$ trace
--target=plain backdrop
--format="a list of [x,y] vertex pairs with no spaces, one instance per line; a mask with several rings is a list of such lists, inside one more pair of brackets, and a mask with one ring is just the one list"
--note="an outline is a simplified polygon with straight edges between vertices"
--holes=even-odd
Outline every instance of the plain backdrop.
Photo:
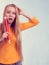
[[[22,38],[22,47],[23,51],[22,49],[23,53],[23,57],[24,57],[23,61],[23,65],[49,65],[49,0],[0,0],[0,22],[2,22],[2,19],[3,15],[2,17],[4,8],[7,4],[13,3],[20,7],[21,8],[30,15],[33,16],[37,17],[38,21],[39,19],[39,24],[36,26],[21,32]],[[22,22],[26,22],[27,20],[25,17],[21,16],[20,17],[20,21]]]

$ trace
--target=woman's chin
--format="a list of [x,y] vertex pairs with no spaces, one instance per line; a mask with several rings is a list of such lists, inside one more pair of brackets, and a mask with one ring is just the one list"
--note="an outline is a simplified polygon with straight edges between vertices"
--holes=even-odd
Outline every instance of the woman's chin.
[[12,24],[13,21],[10,21],[7,23]]

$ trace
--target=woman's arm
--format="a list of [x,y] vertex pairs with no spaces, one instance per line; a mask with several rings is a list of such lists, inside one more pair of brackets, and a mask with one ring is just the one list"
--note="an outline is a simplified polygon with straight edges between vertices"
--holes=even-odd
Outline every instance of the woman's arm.
[[19,15],[22,15],[28,19],[28,22],[25,22],[20,24],[20,28],[22,31],[26,29],[30,28],[37,25],[39,22],[36,17],[33,17],[29,15],[21,9],[19,8],[18,7],[19,13]]
[[2,36],[3,32],[2,34],[2,23],[0,23],[0,43],[4,40]]
[[30,21],[29,19],[28,22],[20,23],[20,27],[21,31],[31,28],[37,25],[39,22],[36,18],[37,17],[33,17]]
[[0,43],[2,43],[7,37],[9,33],[7,32],[3,32],[3,28],[4,30],[3,25],[4,24],[0,23]]
[[0,37],[0,43],[4,41],[4,38],[2,37]]

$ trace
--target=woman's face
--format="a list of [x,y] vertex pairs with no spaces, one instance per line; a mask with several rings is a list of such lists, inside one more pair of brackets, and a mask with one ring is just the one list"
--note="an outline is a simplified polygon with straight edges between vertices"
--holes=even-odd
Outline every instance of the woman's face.
[[7,18],[8,19],[8,23],[11,24],[14,20],[16,16],[16,11],[14,7],[10,6],[8,6],[5,11],[5,14],[4,14]]

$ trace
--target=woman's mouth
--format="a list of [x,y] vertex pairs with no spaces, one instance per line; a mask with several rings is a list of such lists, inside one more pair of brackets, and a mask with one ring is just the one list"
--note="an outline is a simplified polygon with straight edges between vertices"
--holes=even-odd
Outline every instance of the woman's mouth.
[[9,20],[12,20],[12,18],[9,18]]
[[10,25],[13,21],[13,19],[12,18],[8,18],[8,22]]

